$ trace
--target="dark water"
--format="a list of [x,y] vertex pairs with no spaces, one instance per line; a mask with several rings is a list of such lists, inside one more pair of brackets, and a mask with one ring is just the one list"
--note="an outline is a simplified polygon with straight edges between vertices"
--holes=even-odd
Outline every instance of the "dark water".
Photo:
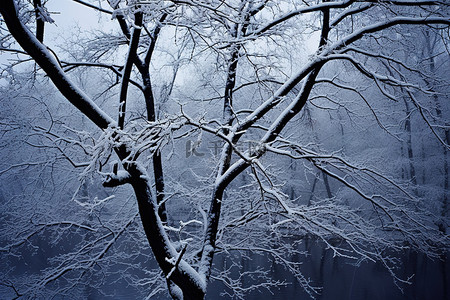
[[[322,287],[320,294],[315,295],[315,299],[330,300],[388,299],[397,300],[414,299],[429,300],[450,300],[449,291],[450,282],[448,278],[449,263],[438,260],[432,260],[422,255],[418,255],[413,252],[406,252],[400,257],[401,263],[396,273],[403,279],[415,274],[408,284],[399,284],[400,288],[396,286],[391,275],[380,263],[364,262],[357,266],[343,258],[333,257],[332,251],[324,249],[316,245],[311,249],[311,255],[303,259],[302,271],[304,275],[312,280],[314,285]],[[259,265],[270,269],[270,274],[274,279],[285,280],[291,284],[272,290],[273,294],[265,290],[252,292],[244,297],[249,300],[290,299],[312,299],[289,272],[266,257],[253,255],[250,260],[242,263],[243,266]],[[232,299],[232,297],[224,295],[225,286],[217,282],[212,282],[208,289],[207,299]],[[218,266],[227,260],[219,257],[215,262]]]
[[[448,277],[450,263],[439,260],[432,260],[423,255],[419,255],[414,252],[406,252],[401,255],[397,255],[401,262],[396,274],[402,279],[415,275],[410,280],[410,284],[399,284],[400,288],[396,286],[391,275],[381,263],[365,262],[357,265],[343,258],[333,257],[333,252],[325,249],[318,244],[308,245],[310,255],[297,258],[303,263],[301,269],[304,276],[312,280],[313,285],[322,287],[320,293],[314,295],[315,299],[326,300],[376,300],[380,299],[395,300],[450,300],[449,289],[450,283]],[[257,254],[251,254],[246,257],[234,257],[233,261],[241,266],[240,271],[254,270],[259,267],[269,270],[268,276],[276,280],[285,281],[287,285],[269,291],[265,289],[251,291],[241,298],[247,300],[312,299],[295,279],[289,271],[266,256]],[[229,295],[232,291],[219,281],[213,281],[209,284],[206,299],[210,300],[219,299],[240,299]],[[131,290],[124,287],[118,289],[114,299],[138,299]],[[215,266],[219,269],[230,266],[231,262],[229,257],[217,255],[214,261]],[[242,281],[242,286],[247,287],[259,281],[244,277]],[[97,295],[94,291],[87,299],[107,299]],[[171,299],[165,294],[161,294],[153,299]],[[235,278],[240,274],[237,267],[230,275]]]
[[[291,260],[302,262],[301,269],[303,275],[311,280],[313,286],[322,287],[319,293],[314,295],[317,300],[374,300],[378,299],[397,300],[450,300],[449,292],[450,282],[448,276],[450,269],[448,260],[432,260],[423,255],[411,251],[405,252],[396,256],[400,261],[396,274],[403,279],[414,275],[411,279],[411,284],[400,284],[401,290],[395,284],[391,275],[381,263],[363,262],[357,266],[353,262],[340,257],[333,257],[333,251],[327,250],[317,242],[302,243],[300,251],[309,250],[309,255],[305,256],[291,257]],[[264,289],[254,290],[246,294],[241,299],[249,300],[294,299],[312,299],[289,271],[268,256],[248,252],[245,256],[232,256],[216,255],[214,261],[215,268],[219,270],[229,268],[234,261],[235,266],[230,274],[231,278],[238,278],[240,272],[251,271],[260,268],[268,271],[267,276],[275,280],[284,281],[286,285],[269,290]],[[79,299],[90,299],[94,300],[107,299],[142,299],[149,291],[138,291],[118,277],[116,281],[103,283],[98,287],[111,296],[105,297],[98,289],[88,287],[79,295]],[[219,281],[213,281],[209,283],[206,299],[238,299],[226,285]],[[260,282],[246,275],[241,282],[244,288]],[[44,266],[34,266],[29,263],[40,261],[31,256],[26,268],[40,270]],[[151,299],[169,299],[168,293],[161,293]],[[0,299],[11,299],[10,289],[7,295],[0,293]],[[117,275],[130,271],[121,269]],[[53,299],[68,299],[56,295]]]

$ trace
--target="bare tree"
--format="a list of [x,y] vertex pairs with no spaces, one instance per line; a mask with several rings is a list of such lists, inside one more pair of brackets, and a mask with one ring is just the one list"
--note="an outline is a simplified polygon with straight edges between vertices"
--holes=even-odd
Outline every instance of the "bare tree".
[[[380,102],[404,115],[398,100],[404,97],[420,112],[421,120],[447,151],[449,139],[440,135],[448,132],[447,115],[441,111],[435,115],[432,105],[438,105],[440,100],[421,102],[419,96],[440,94],[417,77],[432,75],[407,64],[387,45],[391,39],[407,39],[407,30],[426,26],[449,32],[449,4],[445,1],[352,1],[271,1],[263,0],[209,1],[73,1],[112,17],[121,30],[118,34],[98,34],[89,55],[82,61],[63,60],[43,43],[45,22],[53,22],[43,2],[4,0],[0,8],[2,19],[2,50],[28,56],[41,69],[34,74],[47,76],[62,95],[97,127],[85,124],[83,131],[65,129],[68,137],[51,129],[35,127],[41,137],[49,138],[57,151],[76,168],[83,168],[82,177],[100,176],[106,188],[130,185],[138,208],[137,213],[116,199],[108,212],[116,222],[103,223],[100,217],[87,223],[59,222],[53,227],[80,231],[83,240],[78,248],[66,255],[61,254],[48,269],[31,284],[19,285],[5,281],[18,298],[36,294],[54,281],[62,282],[52,293],[67,294],[84,280],[104,259],[123,236],[141,241],[135,219],[139,217],[147,241],[173,299],[204,299],[210,278],[225,282],[239,298],[246,292],[225,269],[212,275],[214,254],[255,252],[270,256],[289,270],[312,297],[318,290],[301,272],[298,261],[287,258],[286,254],[300,253],[295,247],[304,236],[312,236],[331,249],[335,255],[358,260],[381,261],[397,281],[405,282],[394,273],[396,263],[387,252],[410,248],[435,257],[448,250],[447,236],[435,226],[434,211],[411,191],[415,189],[365,156],[353,160],[330,143],[316,144],[321,138],[314,134],[310,140],[299,131],[299,117],[307,102],[325,113],[342,108],[349,116],[364,109],[384,133],[397,136],[383,123]],[[285,194],[282,181],[285,160],[302,162],[306,168],[323,173],[328,196],[306,204]],[[177,180],[183,173],[176,150],[187,139],[189,155],[195,152],[202,139],[218,141],[220,151],[215,158],[198,165],[204,169],[200,175],[191,166],[185,169],[192,174],[189,179]],[[80,88],[69,73],[82,68],[100,68],[117,80],[99,83],[97,100]],[[2,245],[1,253],[10,253],[53,223],[36,224],[34,230]],[[156,85],[151,79],[160,76],[152,66],[159,58],[171,64],[172,74]],[[316,33],[318,38],[314,54],[306,59],[299,55],[297,46]],[[255,270],[268,289],[279,284],[262,270]],[[149,287],[157,282],[158,272],[142,274],[153,280],[133,282]],[[104,200],[80,203],[94,210],[112,199],[106,194]],[[67,152],[77,148],[86,163],[76,163]],[[177,84],[178,72],[199,76]],[[89,188],[85,179],[78,192],[89,198]],[[105,93],[115,89],[118,100],[113,102]],[[157,114],[158,101],[165,103],[167,109]],[[295,232],[299,237],[291,244],[285,241]],[[340,188],[338,193],[330,193],[330,183]],[[169,156],[168,166],[163,166],[163,152]],[[123,187],[123,203],[129,190]],[[186,215],[180,216],[179,210],[187,208]],[[144,106],[139,106],[137,99],[143,99]],[[145,107],[146,115],[141,114],[139,108]],[[157,94],[157,86],[166,92]]]

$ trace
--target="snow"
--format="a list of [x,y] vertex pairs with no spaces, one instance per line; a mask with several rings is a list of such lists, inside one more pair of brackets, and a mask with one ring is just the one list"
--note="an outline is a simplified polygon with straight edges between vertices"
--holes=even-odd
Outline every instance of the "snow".
[[38,6],[37,8],[38,10],[39,18],[45,22],[49,23],[53,23],[55,22],[51,17],[48,12],[46,8],[41,6]]

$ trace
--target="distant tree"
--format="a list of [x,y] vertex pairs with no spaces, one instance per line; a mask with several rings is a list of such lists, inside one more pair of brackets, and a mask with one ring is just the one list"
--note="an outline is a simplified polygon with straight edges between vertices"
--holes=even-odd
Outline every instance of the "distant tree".
[[[445,1],[394,0],[364,1],[219,0],[177,1],[74,1],[111,17],[121,31],[97,32],[83,36],[59,54],[45,45],[45,25],[53,21],[46,7],[48,1],[3,0],[1,7],[1,52],[18,54],[19,60],[3,70],[10,85],[4,86],[2,109],[33,90],[46,92],[45,78],[49,78],[62,96],[96,126],[53,108],[57,97],[34,95],[39,108],[49,107],[42,120],[32,122],[24,134],[27,143],[55,161],[51,174],[42,174],[43,184],[34,187],[62,199],[47,206],[49,210],[64,211],[56,222],[43,209],[34,210],[33,193],[19,205],[3,200],[8,214],[1,218],[6,231],[0,250],[3,257],[13,260],[14,255],[24,255],[35,237],[57,241],[62,245],[38,276],[1,282],[16,298],[68,294],[82,286],[96,287],[87,277],[126,279],[131,284],[154,289],[147,296],[157,294],[163,281],[174,299],[204,299],[210,279],[223,281],[237,297],[258,286],[242,287],[228,269],[212,273],[215,253],[264,253],[289,270],[312,297],[319,291],[302,273],[298,261],[290,259],[303,237],[318,239],[338,256],[358,260],[381,261],[396,281],[406,282],[395,274],[396,261],[388,253],[411,248],[436,258],[448,249],[446,209],[442,210],[443,199],[414,193],[417,186],[415,171],[406,179],[395,169],[398,147],[383,144],[402,137],[391,125],[403,117],[410,135],[411,108],[418,112],[416,120],[446,149],[441,158],[448,165],[448,105],[443,94],[449,74],[436,78],[436,59],[448,65],[449,2]],[[416,28],[432,28],[436,52],[424,51],[424,60],[431,59],[426,70],[403,56]],[[145,257],[147,244],[161,271],[148,270],[139,265],[138,254],[127,254],[126,247],[132,245]],[[16,97],[11,91],[30,62],[33,68],[29,90],[22,88]],[[260,287],[269,288],[282,284],[268,276],[265,270],[248,271],[262,281]],[[5,116],[1,129],[10,140],[22,125]],[[32,166],[34,159],[1,169],[0,176]],[[303,44],[317,40],[316,50],[306,59],[301,53]],[[97,179],[108,189],[101,200],[93,196]],[[65,188],[76,182],[76,174],[82,178],[72,197]],[[142,279],[127,277],[127,268],[140,269]],[[307,192],[288,193],[284,186],[287,181],[293,189],[304,188]],[[303,175],[306,171],[315,174],[312,189]],[[316,183],[322,176],[326,193],[319,194]],[[27,108],[10,108],[22,120]],[[448,168],[446,164],[444,194],[448,193]],[[147,243],[135,221],[139,216]],[[138,210],[128,201],[131,190]],[[63,180],[64,187],[46,187]],[[207,150],[199,148],[202,143],[212,146]],[[67,161],[74,168],[67,171]]]

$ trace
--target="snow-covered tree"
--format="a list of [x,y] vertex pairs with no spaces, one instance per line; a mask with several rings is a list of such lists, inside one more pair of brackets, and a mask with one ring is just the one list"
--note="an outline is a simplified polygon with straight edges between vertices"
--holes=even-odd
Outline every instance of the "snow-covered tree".
[[[5,272],[2,284],[15,298],[56,295],[76,295],[81,288],[99,288],[105,281],[122,279],[137,287],[145,287],[148,298],[160,292],[164,283],[173,299],[204,299],[210,280],[222,281],[239,298],[252,288],[271,288],[282,284],[259,268],[239,274],[258,278],[260,284],[244,288],[228,268],[214,270],[214,255],[244,255],[249,252],[261,253],[287,268],[312,297],[319,291],[301,272],[300,262],[290,258],[304,253],[297,247],[303,240],[313,238],[342,258],[381,261],[397,283],[409,280],[395,274],[396,260],[389,253],[411,249],[438,258],[448,251],[447,222],[449,125],[448,82],[449,3],[445,1],[393,0],[294,1],[290,0],[72,1],[96,11],[101,22],[110,22],[106,29],[72,36],[69,45],[57,51],[46,46],[44,28],[54,22],[47,1],[2,0],[0,26],[1,52],[18,58],[3,68],[2,122],[2,155],[35,155],[1,163],[0,176],[10,183],[26,168],[30,177],[19,181],[34,183],[16,202],[10,195],[3,196],[1,253],[5,267],[15,263],[15,257],[43,251],[36,241],[49,240],[47,248],[55,255],[41,266],[42,273],[22,276]],[[419,170],[429,177],[427,166],[416,165],[419,152],[436,154],[433,167],[444,175],[434,177],[428,189],[418,178]],[[14,138],[33,149],[10,152]],[[144,264],[155,259],[160,270],[149,270]],[[38,104],[39,110],[12,104],[21,102]],[[141,277],[137,279],[126,272],[136,268]],[[51,81],[65,102],[52,93]],[[106,190],[97,191],[99,178]],[[75,116],[73,106],[81,113]]]

